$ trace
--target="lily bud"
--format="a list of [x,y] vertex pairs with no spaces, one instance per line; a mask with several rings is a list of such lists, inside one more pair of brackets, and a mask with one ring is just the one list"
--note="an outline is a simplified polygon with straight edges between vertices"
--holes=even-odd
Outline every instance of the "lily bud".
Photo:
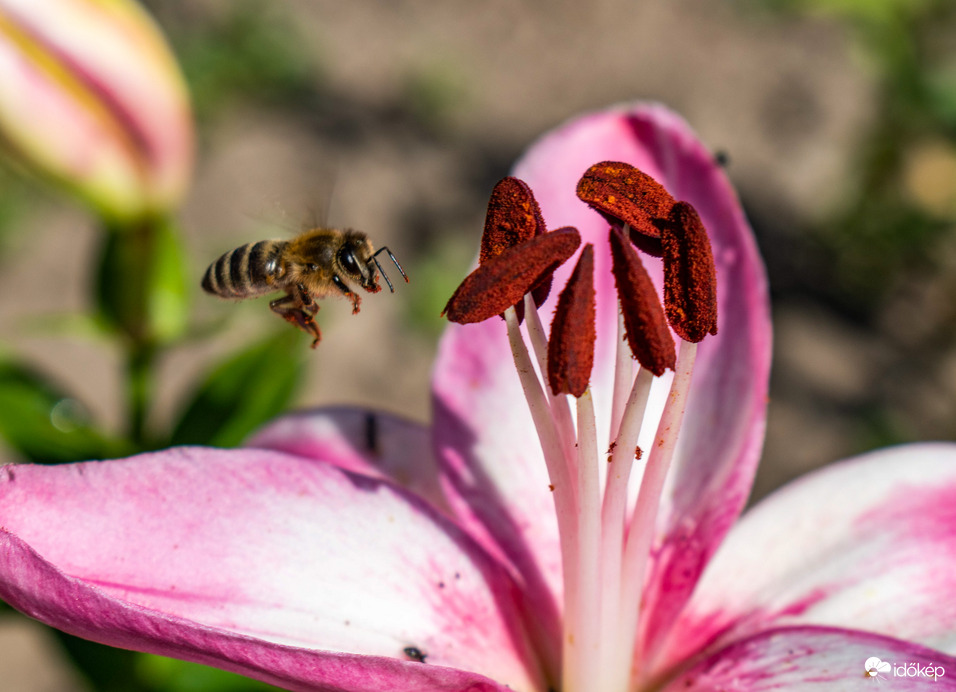
[[180,202],[190,177],[193,153],[193,132],[189,102],[184,80],[166,43],[154,22],[136,3],[125,0],[0,0],[0,145],[13,161],[72,190],[107,218],[126,222],[164,212]]

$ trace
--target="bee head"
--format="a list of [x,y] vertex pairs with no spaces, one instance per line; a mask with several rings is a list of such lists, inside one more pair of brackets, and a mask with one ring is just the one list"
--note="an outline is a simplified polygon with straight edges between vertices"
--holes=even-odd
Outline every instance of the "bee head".
[[351,279],[359,283],[367,292],[378,292],[382,288],[378,285],[375,269],[371,265],[373,253],[371,244],[365,236],[353,232],[348,234],[346,239],[338,251],[336,257],[337,262],[342,271]]
[[374,251],[371,243],[364,234],[356,231],[349,231],[345,241],[337,252],[336,261],[342,271],[352,279],[360,283],[365,290],[372,293],[382,290],[376,275],[380,273],[390,291],[394,293],[394,288],[389,278],[385,273],[377,257],[381,253],[386,253],[407,283],[408,278],[398,261],[386,246]]

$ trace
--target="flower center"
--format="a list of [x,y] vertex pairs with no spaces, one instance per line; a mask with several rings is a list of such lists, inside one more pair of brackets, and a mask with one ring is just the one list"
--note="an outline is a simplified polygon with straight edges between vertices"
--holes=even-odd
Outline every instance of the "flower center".
[[[620,311],[608,445],[599,444],[590,384],[596,337],[594,273],[596,245],[586,243],[557,302],[550,333],[546,337],[537,309],[546,299],[553,272],[576,253],[582,238],[574,227],[548,232],[529,186],[513,177],[502,180],[491,195],[478,267],[457,289],[443,312],[452,321],[465,324],[503,316],[516,366],[548,467],[561,544],[564,593],[561,679],[556,687],[564,692],[627,692],[647,681],[649,662],[641,660],[644,617],[641,599],[663,487],[679,434],[698,341],[716,332],[716,275],[708,236],[693,206],[675,200],[656,180],[625,163],[602,162],[589,168],[578,184],[577,195],[612,224],[608,244]],[[659,421],[644,419],[652,381],[674,370],[670,391]],[[664,261],[664,295],[662,303],[638,253],[638,248]],[[636,445],[643,426],[657,423],[657,433],[647,458]],[[628,513],[628,490],[635,461],[640,462],[638,498]],[[634,374],[632,358],[641,366]],[[606,474],[599,463],[606,457]]]

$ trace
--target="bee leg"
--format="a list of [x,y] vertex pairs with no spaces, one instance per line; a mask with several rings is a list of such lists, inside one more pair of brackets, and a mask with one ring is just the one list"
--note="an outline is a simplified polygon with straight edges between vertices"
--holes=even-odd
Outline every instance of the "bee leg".
[[270,302],[270,309],[287,321],[313,337],[312,349],[316,348],[322,338],[318,325],[312,316],[318,311],[318,305],[310,297],[308,305],[304,305],[301,296],[290,294]]
[[348,297],[352,301],[353,314],[360,313],[361,296],[349,289],[339,276],[333,275],[332,280],[334,285],[342,292],[344,296]]
[[296,284],[296,297],[299,303],[299,305],[303,310],[312,315],[316,314],[319,308],[318,304],[312,297],[303,284]]

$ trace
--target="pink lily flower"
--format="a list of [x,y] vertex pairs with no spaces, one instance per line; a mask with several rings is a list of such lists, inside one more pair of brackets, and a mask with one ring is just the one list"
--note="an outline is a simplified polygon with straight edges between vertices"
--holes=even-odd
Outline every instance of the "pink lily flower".
[[[736,199],[722,172],[679,117],[659,106],[633,105],[585,116],[545,136],[516,166],[515,196],[532,189],[547,226],[574,225],[507,251],[517,274],[530,273],[527,246],[552,251],[578,234],[586,249],[554,272],[552,292],[539,314],[571,315],[561,303],[583,306],[551,356],[530,297],[524,300],[524,328],[512,308],[476,324],[451,325],[442,341],[433,381],[434,421],[429,429],[380,412],[332,409],[285,416],[264,429],[242,450],[179,448],[122,460],[51,467],[18,465],[0,470],[0,598],[39,620],[95,641],[212,664],[294,690],[618,692],[637,690],[855,690],[895,676],[893,689],[956,688],[956,548],[956,446],[940,444],[886,450],[819,471],[762,502],[739,522],[762,443],[770,353],[770,325],[763,265]],[[632,256],[629,243],[611,250],[607,223],[573,194],[581,174],[600,161],[628,162],[664,185],[673,197],[690,203],[709,233],[717,279],[717,333],[683,338],[666,375],[635,367],[621,337],[636,330],[628,307],[621,325],[611,257]],[[492,252],[482,254],[486,274],[513,285]],[[656,261],[646,267],[659,291],[663,274]],[[539,221],[530,203],[521,223]]]
[[166,212],[179,203],[187,188],[192,169],[194,135],[186,84],[161,32],[139,5],[129,0],[0,0],[0,127],[5,153],[34,173],[67,187],[108,218],[128,221]]

